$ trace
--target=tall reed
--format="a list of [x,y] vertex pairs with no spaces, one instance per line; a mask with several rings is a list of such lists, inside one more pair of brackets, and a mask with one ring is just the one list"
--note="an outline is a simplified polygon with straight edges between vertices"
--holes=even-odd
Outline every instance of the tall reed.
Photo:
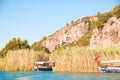
[[56,61],[56,65],[55,66],[54,71],[61,72],[99,72],[99,67],[95,61],[94,60],[95,57],[97,56],[101,56],[102,60],[115,60],[120,59],[120,48],[116,48],[102,49],[98,49],[86,48],[82,48],[78,46],[73,46],[75,47],[69,47],[63,48],[59,50],[57,50],[51,54],[50,59],[51,60],[52,60]]
[[5,68],[6,61],[5,58],[0,58],[0,70],[4,70]]
[[34,64],[37,58],[37,56],[36,52],[35,52],[32,50],[28,51],[30,50],[18,50],[14,51],[9,51],[4,59],[5,60],[4,63],[1,63],[2,66],[1,67],[2,70],[9,71],[33,71],[34,69]]

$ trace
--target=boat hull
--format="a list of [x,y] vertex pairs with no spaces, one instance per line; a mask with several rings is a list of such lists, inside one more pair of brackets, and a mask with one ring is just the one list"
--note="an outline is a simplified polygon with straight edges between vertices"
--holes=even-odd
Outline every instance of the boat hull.
[[36,67],[35,69],[34,67],[35,71],[52,71],[52,67],[50,67],[40,68]]
[[106,73],[120,73],[120,68],[106,67],[108,68],[100,68],[100,71]]

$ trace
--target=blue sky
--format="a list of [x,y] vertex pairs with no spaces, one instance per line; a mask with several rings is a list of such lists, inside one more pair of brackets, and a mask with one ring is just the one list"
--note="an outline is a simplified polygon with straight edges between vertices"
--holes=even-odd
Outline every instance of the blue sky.
[[116,5],[120,4],[120,0],[0,0],[0,49],[4,47],[6,43],[14,37],[24,39],[22,40],[27,39],[30,45],[36,41],[40,41],[43,36],[48,36],[52,34],[56,31],[65,26],[67,24],[65,23],[69,23],[73,20],[75,21],[78,19],[87,16],[89,16],[96,15],[98,11],[99,12],[103,13],[112,10]]

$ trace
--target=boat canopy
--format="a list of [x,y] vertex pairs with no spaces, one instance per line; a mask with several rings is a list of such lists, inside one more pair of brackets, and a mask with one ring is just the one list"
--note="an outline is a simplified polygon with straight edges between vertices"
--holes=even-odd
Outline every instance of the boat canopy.
[[55,61],[37,61],[39,62],[35,62],[35,64],[39,64],[50,63],[55,63]]
[[113,63],[120,62],[120,60],[110,60],[106,61],[101,61],[101,63]]

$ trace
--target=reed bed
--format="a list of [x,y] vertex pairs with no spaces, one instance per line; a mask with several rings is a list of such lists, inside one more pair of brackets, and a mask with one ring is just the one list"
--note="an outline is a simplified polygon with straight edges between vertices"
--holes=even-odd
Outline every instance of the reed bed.
[[37,58],[37,56],[36,52],[35,52],[32,50],[17,50],[15,51],[9,51],[4,59],[0,61],[0,66],[1,70],[10,71],[33,71],[34,69],[34,64]]
[[99,72],[99,65],[98,67],[97,62],[94,61],[94,59],[96,56],[100,56],[101,58],[101,60],[116,60],[120,59],[120,48],[116,48],[102,49],[85,48],[82,48],[78,46],[73,46],[75,47],[70,47],[62,48],[58,50],[57,50],[51,54],[50,59],[51,60],[57,61],[56,62],[56,64],[54,70],[56,72]]
[[4,58],[0,58],[0,70],[4,70],[5,68],[6,60]]

